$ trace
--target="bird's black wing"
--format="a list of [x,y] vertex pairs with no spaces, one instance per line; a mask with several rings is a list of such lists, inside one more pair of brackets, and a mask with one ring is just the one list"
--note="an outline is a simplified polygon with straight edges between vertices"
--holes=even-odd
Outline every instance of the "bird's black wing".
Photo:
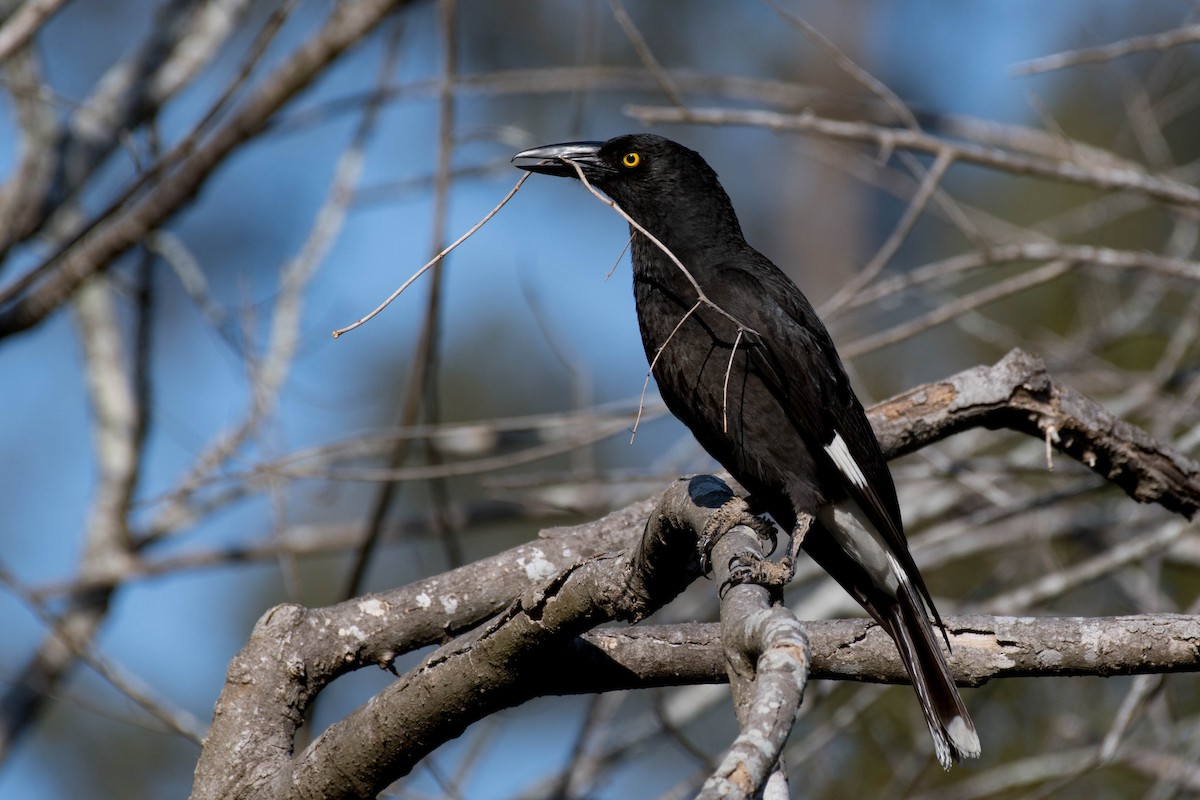
[[761,254],[751,251],[727,262],[718,272],[719,279],[705,289],[711,300],[755,332],[756,347],[748,348],[751,360],[811,452],[824,454],[825,464],[836,471],[847,494],[858,504],[913,581],[937,619],[933,603],[908,549],[893,479],[861,403],[856,396],[827,329],[796,285]]
[[710,298],[733,317],[756,332],[752,339],[758,346],[748,350],[760,374],[809,448],[815,452],[823,451],[830,465],[836,467],[846,489],[892,546],[903,546],[900,512],[890,471],[824,324],[794,283],[762,256],[754,252],[732,262],[722,271],[716,285],[704,287]]

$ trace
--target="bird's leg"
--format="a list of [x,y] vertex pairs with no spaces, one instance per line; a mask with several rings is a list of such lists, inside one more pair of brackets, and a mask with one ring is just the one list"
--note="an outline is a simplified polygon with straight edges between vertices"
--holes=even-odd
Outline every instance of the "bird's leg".
[[749,506],[743,498],[734,496],[718,507],[708,521],[697,543],[700,556],[700,562],[701,574],[707,575],[711,568],[711,557],[713,548],[719,538],[741,522],[742,517],[749,513]]
[[792,532],[787,554],[778,562],[772,562],[764,558],[751,559],[736,557],[730,565],[729,578],[720,590],[722,596],[731,586],[743,583],[754,583],[778,593],[793,579],[796,569],[796,564],[804,538],[813,520],[812,515],[801,513]]
[[745,500],[748,519],[745,523],[755,531],[761,541],[765,543],[769,542],[770,546],[764,555],[768,557],[774,553],[778,545],[778,540],[775,524],[762,516],[768,512],[757,502],[756,495],[747,495]]
[[[744,525],[753,529],[763,543],[770,542],[770,552],[775,550],[777,540],[773,523],[755,514],[752,505],[752,499],[733,497],[716,510],[706,526],[698,542],[701,558],[702,572],[707,573],[710,567],[712,549],[720,538],[734,527]],[[769,573],[776,566],[761,556],[744,558],[739,556],[729,565],[729,577],[720,590],[721,595],[731,586],[749,582],[762,583],[770,581]]]
[[780,569],[780,586],[785,585],[793,579],[796,569],[796,563],[806,534],[813,521],[812,515],[801,512],[798,517],[795,525],[790,533],[790,540],[787,553],[777,565]]

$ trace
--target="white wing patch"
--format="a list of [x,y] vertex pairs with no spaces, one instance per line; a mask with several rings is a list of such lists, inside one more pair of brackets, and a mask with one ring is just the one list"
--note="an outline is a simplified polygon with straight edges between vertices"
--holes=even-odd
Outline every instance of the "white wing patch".
[[824,446],[824,450],[847,480],[864,492],[867,488],[867,481],[861,469],[850,453],[846,444],[840,433],[835,431],[834,438],[829,444]]

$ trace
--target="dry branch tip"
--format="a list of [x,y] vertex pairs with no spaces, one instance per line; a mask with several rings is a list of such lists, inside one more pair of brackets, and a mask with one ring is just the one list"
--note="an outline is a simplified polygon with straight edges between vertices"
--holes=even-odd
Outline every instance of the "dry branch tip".
[[526,173],[520,177],[516,184],[500,202],[480,220],[465,233],[452,243],[443,249],[409,278],[376,308],[356,322],[332,332],[332,336],[335,340],[345,333],[355,329],[369,321],[381,312],[397,298],[412,284],[426,272],[441,261],[451,252],[485,225],[514,196],[531,173]]

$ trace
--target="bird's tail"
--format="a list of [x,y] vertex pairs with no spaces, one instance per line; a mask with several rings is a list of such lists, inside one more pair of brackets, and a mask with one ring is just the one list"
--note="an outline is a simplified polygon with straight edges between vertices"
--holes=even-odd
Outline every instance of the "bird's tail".
[[896,602],[889,604],[879,621],[893,638],[917,694],[934,742],[936,755],[943,768],[948,770],[954,761],[967,757],[978,757],[980,753],[979,737],[959,693],[932,627],[921,602],[908,585],[902,585],[897,593]]

